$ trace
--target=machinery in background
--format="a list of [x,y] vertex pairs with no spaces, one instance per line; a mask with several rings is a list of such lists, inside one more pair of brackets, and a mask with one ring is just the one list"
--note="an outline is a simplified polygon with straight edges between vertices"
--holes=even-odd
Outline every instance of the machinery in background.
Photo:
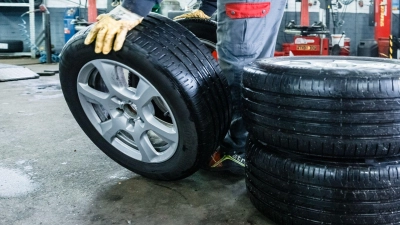
[[[399,39],[392,34],[392,2],[396,2],[391,0],[373,0],[370,9],[370,26],[374,26],[374,39],[369,39],[361,40],[358,49],[357,56],[367,56],[387,58],[392,58],[399,59],[400,55],[399,51],[400,47]],[[398,35],[400,35],[400,30],[398,30]]]
[[[283,52],[278,52],[277,55],[344,55],[349,55],[350,49],[350,39],[345,37],[344,33],[340,34],[329,34],[328,28],[325,28],[326,33],[319,24],[308,25],[309,16],[308,9],[309,0],[301,0],[301,22],[300,26],[289,24],[286,28],[285,33],[295,34],[293,43],[283,43]],[[360,40],[357,51],[357,56],[379,57],[388,58],[400,58],[400,43],[398,38],[392,34],[392,2],[395,0],[373,0],[370,9],[370,26],[374,26],[374,38]],[[336,28],[345,22],[341,20],[338,15],[332,7],[340,8],[341,5],[347,5],[353,2],[353,0],[337,0],[336,4],[330,3],[330,0],[325,1],[321,0],[320,3],[324,2],[332,13],[333,33],[335,33]],[[329,12],[326,12],[327,23],[329,26]],[[325,37],[331,35],[331,41]],[[400,29],[398,32],[400,37]]]
[[76,24],[76,22],[79,18],[80,12],[78,7],[74,8],[69,8],[65,9],[64,16],[64,29],[65,43],[74,35],[76,34],[77,30],[75,26]]
[[294,34],[294,43],[284,43],[282,47],[283,47],[283,52],[275,52],[275,56],[287,56],[292,55],[296,56],[303,55],[329,55],[329,39],[324,36],[330,33],[322,23],[315,23],[309,26],[296,25],[293,20],[286,26],[285,33]]
[[80,30],[85,27],[87,27],[90,23],[88,22],[84,19],[80,17],[80,10],[77,6],[76,8],[69,8],[65,9],[64,16],[64,29],[65,43],[74,35]]
[[[350,52],[350,39],[345,37],[345,33],[339,34],[330,34],[329,30],[323,22],[314,23],[309,26],[309,13],[308,9],[309,5],[309,0],[301,0],[301,10],[300,25],[296,25],[294,21],[291,21],[285,28],[285,33],[294,35],[293,42],[291,43],[283,43],[282,46],[283,52],[275,52],[275,56],[286,56],[315,55],[337,55],[348,56]],[[332,40],[331,43],[329,37],[330,35]]]
[[374,38],[377,42],[378,46],[379,57],[390,58],[389,47],[389,38],[391,35],[391,28],[392,6],[392,0],[374,0],[374,15],[375,23],[374,21],[375,33]]

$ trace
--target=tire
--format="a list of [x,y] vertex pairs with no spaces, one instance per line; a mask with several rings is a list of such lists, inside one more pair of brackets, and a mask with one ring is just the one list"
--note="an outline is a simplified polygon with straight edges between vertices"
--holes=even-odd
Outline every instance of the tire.
[[246,186],[252,202],[257,209],[278,224],[308,225],[313,224],[400,224],[400,182],[399,175],[400,167],[398,163],[399,157],[388,160],[377,160],[368,162],[360,160],[334,162],[316,157],[308,157],[285,153],[276,147],[253,140],[249,140],[246,155]]
[[[196,37],[180,25],[165,17],[151,13],[142,23],[129,32],[123,47],[118,53],[113,51],[107,55],[94,53],[94,43],[88,46],[84,45],[84,40],[91,27],[81,31],[68,42],[61,53],[60,70],[61,85],[67,104],[78,123],[91,140],[106,154],[118,163],[134,172],[146,177],[159,180],[175,180],[184,178],[197,171],[201,163],[205,163],[226,134],[231,118],[231,106],[227,81],[221,74],[220,68],[207,49]],[[136,86],[127,86],[128,78],[133,74],[138,77]],[[112,80],[108,74],[112,74]]]
[[394,60],[360,57],[311,57],[283,57],[256,61],[245,69],[243,77],[244,121],[249,132],[259,140],[301,154],[334,158],[370,158],[394,156],[400,156],[400,90],[400,62]]
[[23,42],[19,40],[0,40],[0,54],[1,52],[4,53],[21,52],[23,52]]
[[184,19],[180,19],[174,20],[183,26],[195,35],[211,52],[215,59],[218,59],[216,48],[217,38],[217,25],[216,21],[211,20],[207,19],[193,18],[188,18]]

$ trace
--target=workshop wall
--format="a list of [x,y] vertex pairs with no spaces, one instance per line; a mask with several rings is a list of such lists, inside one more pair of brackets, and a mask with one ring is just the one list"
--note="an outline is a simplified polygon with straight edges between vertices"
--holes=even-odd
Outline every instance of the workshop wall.
[[[337,10],[339,11],[340,19],[344,21],[342,25],[336,29],[336,34],[345,31],[347,37],[351,38],[351,55],[357,55],[357,46],[361,39],[374,39],[374,27],[369,25],[369,7],[365,2],[362,8],[359,4],[360,0],[356,0],[347,6]],[[0,39],[24,40],[24,50],[29,52],[29,39],[23,35],[25,30],[29,31],[29,15],[23,17],[27,24],[25,29],[18,24],[22,24],[21,15],[28,10],[26,7],[0,7],[0,28],[2,32],[0,32]],[[65,43],[64,38],[64,29],[63,20],[65,8],[70,7],[77,7],[80,3],[82,17],[86,18],[87,14],[84,3],[87,1],[71,0],[48,0],[47,5],[51,15],[51,38],[56,52],[60,51]],[[291,20],[300,21],[300,3],[295,3],[295,0],[289,0],[287,5],[285,14],[281,26],[277,45],[277,49],[280,50],[283,42],[292,42],[293,36],[284,33],[284,26]],[[310,24],[314,21],[320,21],[319,13],[321,10],[319,1],[314,2],[310,1],[313,5],[309,7],[310,15]],[[394,13],[392,19],[392,34],[399,37],[399,22],[398,13]],[[42,17],[40,13],[36,13],[36,38],[42,30]],[[100,14],[106,11],[106,1],[98,1],[97,5]],[[331,22],[329,26],[331,32],[333,31]]]
[[[28,52],[30,48],[30,44],[29,37],[24,34],[26,30],[29,36],[30,29],[29,16],[30,15],[20,16],[27,11],[27,8],[21,7],[0,7],[0,27],[2,32],[0,32],[0,40],[22,40],[24,43],[24,51]],[[64,25],[63,20],[65,8],[60,8],[47,8],[50,12],[51,40],[52,43],[56,52],[60,52],[60,51],[65,43],[64,30]],[[35,13],[35,28],[36,36],[38,39],[40,34],[43,30],[43,22],[41,13]],[[81,14],[83,18],[87,18],[87,10],[81,7]],[[100,9],[98,13],[103,13],[105,9]],[[26,23],[26,25],[22,26],[23,24],[22,18]],[[40,47],[39,48],[44,46],[44,42]]]

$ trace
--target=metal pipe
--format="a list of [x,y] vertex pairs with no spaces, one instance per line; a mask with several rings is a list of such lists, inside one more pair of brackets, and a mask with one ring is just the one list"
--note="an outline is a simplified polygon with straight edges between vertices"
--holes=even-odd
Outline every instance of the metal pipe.
[[[35,44],[36,40],[35,39],[35,15],[34,13],[30,13],[29,15],[30,29],[30,43]],[[29,3],[29,11],[34,11],[35,9],[34,4],[34,0],[30,0]],[[31,58],[36,58],[36,50],[31,48]]]
[[50,13],[44,4],[40,5],[40,8],[44,15],[44,25],[45,43],[46,59],[46,63],[50,64],[51,63],[52,63],[51,43],[51,39],[50,20]]

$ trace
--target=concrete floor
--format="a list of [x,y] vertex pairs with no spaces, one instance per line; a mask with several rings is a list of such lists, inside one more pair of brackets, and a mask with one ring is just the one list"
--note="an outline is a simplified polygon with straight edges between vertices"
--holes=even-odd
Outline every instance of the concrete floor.
[[[185,179],[174,182],[163,182],[146,179],[123,168],[103,154],[85,135],[73,118],[64,100],[60,87],[58,73],[54,76],[45,76],[35,79],[0,83],[0,224],[108,224],[161,224],[165,225],[194,224],[261,224],[270,225],[274,224],[255,209],[247,196],[244,179],[226,174],[217,174],[200,171]],[[24,65],[37,73],[49,69],[58,69],[58,64],[36,64],[38,60],[24,59],[2,59],[0,63],[16,65]]]

